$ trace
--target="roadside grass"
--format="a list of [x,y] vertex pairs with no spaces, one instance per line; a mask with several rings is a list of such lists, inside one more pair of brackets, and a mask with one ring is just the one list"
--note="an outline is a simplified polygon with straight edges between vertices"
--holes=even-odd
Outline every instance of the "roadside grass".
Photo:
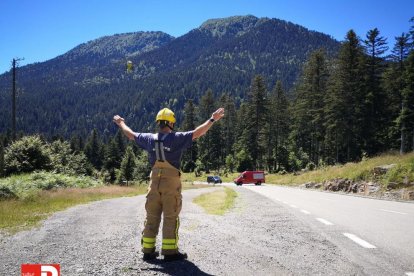
[[[63,188],[33,192],[23,198],[17,199],[16,198],[10,199],[0,200],[0,231],[13,234],[19,231],[29,229],[39,225],[41,221],[47,218],[55,212],[64,210],[75,205],[83,204],[94,201],[119,197],[127,197],[145,194],[149,185],[145,184],[144,185],[122,186],[115,185],[86,188]],[[205,188],[207,185],[192,185],[192,183],[183,183],[183,189]]]
[[[385,187],[392,182],[397,183],[397,187],[401,186],[404,182],[414,182],[414,153],[409,153],[401,156],[397,151],[380,155],[376,157],[369,158],[360,162],[352,163],[352,162],[341,165],[329,166],[323,167],[313,171],[284,174],[266,174],[266,183],[284,185],[298,185],[309,182],[322,182],[326,180],[331,180],[337,178],[346,178],[354,180],[363,180],[367,181],[374,180],[380,183]],[[223,182],[233,182],[233,179],[237,177],[240,173],[230,173],[226,174],[222,173],[212,172],[208,174],[203,173],[201,176],[197,177],[192,173],[184,173],[182,177],[187,181],[198,181],[205,182],[208,175],[218,175],[222,178]],[[384,175],[375,179],[372,172],[375,167],[389,164],[396,164],[396,166],[390,170]]]
[[[281,175],[275,174],[270,174],[266,176],[266,182],[274,184],[292,185],[310,182],[320,182],[337,178],[346,178],[354,180],[364,180],[366,181],[375,180],[384,185],[386,185],[391,182],[401,183],[406,177],[409,181],[414,181],[414,153],[404,155],[400,155],[397,153],[390,153],[367,159],[357,163],[347,163],[343,165],[329,166],[316,170],[303,173],[298,175],[290,174]],[[396,164],[395,168],[390,169],[386,174],[374,180],[373,170],[375,166]]]
[[128,187],[114,186],[103,186],[94,188],[72,188],[60,189],[49,191],[40,191],[30,196],[23,199],[9,199],[0,201],[0,229],[10,233],[15,233],[38,225],[40,221],[46,218],[55,212],[64,210],[73,206],[99,200],[125,196],[133,196],[146,193],[146,187],[142,186],[132,186]]
[[228,210],[233,207],[237,194],[233,189],[227,187],[223,187],[225,188],[220,190],[209,193],[203,194],[193,199],[193,202],[197,204],[203,208],[209,214],[218,215],[222,215]]

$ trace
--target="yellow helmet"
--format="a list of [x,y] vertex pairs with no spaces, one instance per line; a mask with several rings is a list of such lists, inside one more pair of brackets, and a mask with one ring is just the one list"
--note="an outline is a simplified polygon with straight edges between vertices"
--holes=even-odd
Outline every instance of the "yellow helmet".
[[156,117],[156,121],[167,121],[173,123],[177,122],[176,121],[175,117],[174,112],[167,108],[163,108],[163,109],[159,111]]

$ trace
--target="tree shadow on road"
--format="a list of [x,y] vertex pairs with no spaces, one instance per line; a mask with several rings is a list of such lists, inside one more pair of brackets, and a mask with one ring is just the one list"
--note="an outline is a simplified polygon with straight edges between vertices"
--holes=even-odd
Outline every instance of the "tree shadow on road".
[[201,270],[192,262],[188,260],[169,262],[165,262],[161,260],[157,260],[150,263],[157,266],[148,268],[148,270],[174,276],[177,275],[189,275],[210,276],[214,276],[211,274],[209,274]]

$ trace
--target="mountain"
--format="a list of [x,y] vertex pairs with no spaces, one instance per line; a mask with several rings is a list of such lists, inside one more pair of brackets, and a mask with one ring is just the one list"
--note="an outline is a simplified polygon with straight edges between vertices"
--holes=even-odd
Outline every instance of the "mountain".
[[[255,74],[262,74],[268,82],[269,90],[277,80],[281,80],[286,88],[291,88],[299,74],[302,66],[311,52],[319,48],[324,48],[329,55],[335,55],[340,44],[329,36],[283,20],[245,16],[235,16],[221,19],[211,19],[184,35],[176,38],[161,32],[140,32],[107,36],[80,45],[66,53],[48,61],[24,66],[18,69],[18,86],[21,90],[18,100],[18,128],[26,133],[40,132],[49,135],[59,135],[69,136],[76,134],[86,135],[94,126],[103,132],[113,132],[115,128],[111,121],[113,114],[122,114],[134,129],[152,130],[155,113],[162,107],[167,106],[175,110],[179,121],[182,116],[182,109],[187,99],[193,99],[196,103],[208,88],[217,96],[224,92],[233,96],[237,104],[244,100],[252,79]],[[11,77],[9,72],[0,76],[0,132],[10,128],[10,91]],[[126,73],[126,60],[131,60],[135,66],[132,72]]]

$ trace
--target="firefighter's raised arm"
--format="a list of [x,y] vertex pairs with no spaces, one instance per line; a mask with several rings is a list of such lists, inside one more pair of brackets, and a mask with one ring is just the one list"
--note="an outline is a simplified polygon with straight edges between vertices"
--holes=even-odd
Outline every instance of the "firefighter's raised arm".
[[130,140],[134,140],[135,134],[134,136],[134,132],[126,125],[124,118],[120,117],[119,115],[115,115],[113,118],[113,122],[119,126],[123,132],[126,137]]
[[209,120],[208,120],[196,128],[193,133],[192,139],[194,140],[202,136],[207,133],[207,132],[214,123],[215,122],[220,120],[224,115],[224,108],[220,108],[214,112]]

